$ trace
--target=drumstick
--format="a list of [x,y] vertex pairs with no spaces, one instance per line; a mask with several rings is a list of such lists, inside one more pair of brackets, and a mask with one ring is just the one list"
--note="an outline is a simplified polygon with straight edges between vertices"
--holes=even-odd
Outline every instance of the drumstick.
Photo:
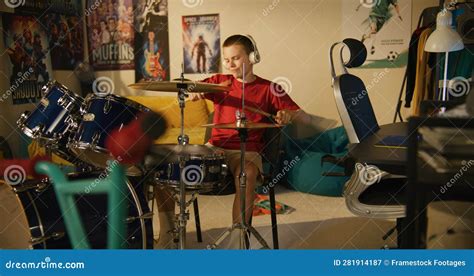
[[246,109],[251,112],[252,112],[268,117],[275,120],[276,116],[266,112],[253,107],[245,106],[245,110]]

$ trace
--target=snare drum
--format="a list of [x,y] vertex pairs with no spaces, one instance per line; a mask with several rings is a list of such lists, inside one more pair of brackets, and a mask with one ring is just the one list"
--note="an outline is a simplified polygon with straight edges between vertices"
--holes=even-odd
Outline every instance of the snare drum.
[[77,128],[77,123],[80,117],[80,110],[83,100],[80,96],[76,95],[66,87],[55,81],[49,81],[42,89],[43,97],[38,105],[31,113],[27,111],[23,113],[17,123],[20,129],[29,137],[35,139],[43,139],[55,142],[59,141],[61,138],[69,136],[69,133]]
[[[188,145],[184,146],[171,144],[165,145],[154,145],[151,150],[149,155],[145,159],[145,166],[147,170],[154,172],[155,182],[161,186],[166,186],[179,189],[181,175],[187,189],[192,191],[197,190],[203,192],[212,190],[218,188],[223,182],[227,173],[227,168],[225,164],[225,153],[221,150],[213,149],[204,145]],[[184,158],[184,166],[182,171],[180,168],[179,155]]]
[[[24,226],[18,229],[18,247],[24,248],[26,242],[36,249],[63,249],[72,247],[66,229],[59,205],[52,185],[48,181],[28,180],[21,184],[11,186],[22,204],[17,206],[18,219]],[[128,216],[126,220],[127,228],[126,243],[125,248],[145,249],[153,247],[152,213],[150,213],[143,191],[143,183],[137,183],[139,179],[127,178],[127,185],[129,192],[128,198],[123,198],[129,203]],[[83,194],[77,196],[75,203],[78,209],[87,237],[92,248],[107,248],[107,239],[108,223],[107,216],[108,212],[107,195],[99,194]],[[68,175],[69,180],[101,177],[100,172],[93,173],[73,174]],[[25,229],[29,232],[26,241],[24,232]],[[24,221],[25,213],[27,222]]]
[[[76,134],[70,143],[69,147],[79,159],[100,168],[106,168],[107,164],[107,160],[111,159],[109,152],[105,146],[105,142],[110,133],[116,129],[120,129],[125,125],[129,124],[132,120],[136,120],[138,116],[141,112],[148,112],[149,109],[135,102],[122,97],[110,94],[104,97],[91,94],[85,99],[84,113]],[[138,175],[141,173],[126,167],[127,175]]]

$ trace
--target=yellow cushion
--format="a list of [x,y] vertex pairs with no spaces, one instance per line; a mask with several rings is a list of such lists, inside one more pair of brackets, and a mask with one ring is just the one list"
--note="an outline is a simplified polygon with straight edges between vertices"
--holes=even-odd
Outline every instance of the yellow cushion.
[[[192,144],[204,144],[206,143],[205,138],[206,128],[202,127],[198,127],[194,128],[185,128],[184,133],[189,136],[189,143]],[[180,134],[180,128],[168,128],[164,134],[158,139],[153,142],[156,144],[177,144],[177,139]]]
[[[128,96],[129,99],[137,102],[147,107],[151,110],[162,114],[167,122],[169,127],[173,128],[176,127],[180,127],[180,109],[176,96]],[[211,101],[209,105],[208,100],[201,100],[197,101],[186,101],[184,116],[185,120],[185,127],[196,127],[208,123],[209,107],[210,105],[213,109]]]
[[212,101],[206,100],[205,100],[207,108],[209,114],[214,111],[214,103]]
[[177,100],[175,96],[128,96],[126,97],[151,109],[152,111],[159,112],[159,110],[168,108],[172,106],[177,104]]

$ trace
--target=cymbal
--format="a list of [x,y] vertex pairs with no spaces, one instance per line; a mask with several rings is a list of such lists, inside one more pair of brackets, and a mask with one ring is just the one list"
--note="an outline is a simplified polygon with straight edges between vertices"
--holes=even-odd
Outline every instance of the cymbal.
[[282,125],[266,123],[259,123],[247,122],[244,124],[237,125],[236,123],[230,123],[210,124],[206,124],[201,126],[204,127],[215,128],[224,129],[256,129],[275,128],[279,128],[284,126]]
[[130,88],[137,89],[152,91],[173,92],[179,92],[180,88],[186,89],[186,92],[194,93],[198,92],[203,93],[216,93],[229,91],[231,87],[216,84],[212,84],[200,82],[186,80],[182,82],[180,81],[161,81],[141,82],[128,85]]

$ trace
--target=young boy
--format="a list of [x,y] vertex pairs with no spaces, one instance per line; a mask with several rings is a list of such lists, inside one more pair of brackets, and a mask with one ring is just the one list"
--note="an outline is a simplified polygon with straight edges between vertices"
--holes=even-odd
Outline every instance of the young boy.
[[[275,119],[276,123],[284,125],[296,120],[308,122],[309,117],[288,95],[279,85],[253,74],[253,66],[261,60],[256,44],[250,36],[238,35],[232,35],[223,42],[223,65],[231,74],[227,75],[218,74],[202,81],[205,82],[230,86],[231,90],[225,93],[190,93],[190,100],[207,99],[214,102],[214,116],[213,123],[231,123],[236,122],[236,112],[241,110],[242,94],[242,84],[245,80],[245,105],[276,115]],[[225,129],[213,128],[209,144],[214,147],[224,150],[229,171],[234,177],[236,189],[232,212],[233,222],[237,223],[241,221],[239,180],[240,166],[240,141],[237,130],[231,129]],[[257,183],[260,182],[262,169],[262,159],[259,153],[264,147],[263,134],[264,130],[249,130],[246,147],[245,160],[245,171],[247,176],[246,199],[246,221],[249,222],[251,216]],[[174,202],[167,192],[160,192],[157,196],[160,220],[160,247],[169,247],[171,236],[165,233],[170,230],[174,216]],[[266,117],[249,111],[245,111],[247,122],[268,122]],[[238,231],[232,231],[230,239],[231,246],[237,248],[239,244],[240,235]]]

